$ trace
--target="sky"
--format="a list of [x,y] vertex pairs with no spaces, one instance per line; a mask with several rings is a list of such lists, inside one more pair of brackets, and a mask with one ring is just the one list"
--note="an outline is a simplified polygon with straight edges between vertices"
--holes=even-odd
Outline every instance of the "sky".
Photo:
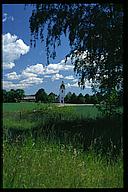
[[[66,55],[69,54],[70,50],[68,39],[62,34],[61,41],[61,46],[57,47],[56,50],[57,55],[54,60],[50,60],[50,64],[47,66],[47,60],[45,43],[40,43],[40,40],[38,40],[35,48],[30,46],[30,41],[31,35],[29,27],[29,19],[31,15],[33,7],[29,6],[25,9],[25,4],[3,4],[2,7],[2,52],[3,56],[2,58],[3,68],[2,83],[3,89],[9,90],[12,89],[24,89],[26,95],[35,94],[41,87],[48,93],[53,92],[58,95],[60,85],[63,80],[66,88],[66,95],[69,91],[78,94],[82,93],[83,95],[88,94],[92,94],[91,87],[90,83],[87,81],[85,85],[85,89],[83,91],[78,85],[78,76],[74,72],[70,57],[65,65],[64,60]],[[46,35],[46,31],[44,31],[44,38]]]

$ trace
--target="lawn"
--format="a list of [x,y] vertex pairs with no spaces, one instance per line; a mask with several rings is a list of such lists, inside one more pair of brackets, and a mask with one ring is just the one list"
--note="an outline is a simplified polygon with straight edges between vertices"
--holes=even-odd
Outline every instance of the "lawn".
[[71,106],[58,107],[55,105],[31,103],[5,103],[3,106],[3,128],[4,132],[3,151],[3,187],[6,188],[81,188],[101,188],[99,187],[108,188],[112,187],[123,188],[123,165],[122,142],[122,118],[120,117],[111,119],[103,118],[98,110],[95,106]]

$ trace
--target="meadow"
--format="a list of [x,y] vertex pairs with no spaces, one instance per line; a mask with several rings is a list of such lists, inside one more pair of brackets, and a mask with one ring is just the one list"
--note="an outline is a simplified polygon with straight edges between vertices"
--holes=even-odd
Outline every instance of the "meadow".
[[5,103],[3,106],[3,187],[6,188],[116,188],[123,188],[123,158],[122,141],[122,116],[114,117],[111,119],[104,118],[95,106],[69,106],[59,107],[53,104],[31,103]]

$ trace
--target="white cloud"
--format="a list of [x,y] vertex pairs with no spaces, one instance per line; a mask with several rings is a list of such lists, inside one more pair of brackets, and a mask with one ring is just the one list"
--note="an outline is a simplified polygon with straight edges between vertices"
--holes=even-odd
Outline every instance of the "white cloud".
[[36,77],[37,77],[37,74],[25,71],[24,69],[21,74],[22,79],[23,78]]
[[71,87],[71,85],[72,84],[68,83],[66,84],[65,85],[66,89],[67,88]]
[[9,33],[5,34],[4,34],[2,38],[3,38],[3,46],[2,44],[3,50],[3,65],[4,69],[10,69],[14,67],[15,65],[15,60],[18,60],[21,56],[22,55],[27,54],[30,48],[23,42],[24,41],[20,39],[16,39],[19,38],[15,35],[12,35]]
[[72,82],[78,82],[78,79],[73,79]]
[[14,17],[13,16],[9,16],[7,15],[9,14],[5,13],[4,12],[2,21],[3,23],[6,22],[8,20],[14,21]]
[[4,69],[12,69],[15,65],[16,64],[12,62],[8,62],[10,63],[3,62],[3,65]]
[[67,65],[58,63],[56,64],[50,64],[47,66],[42,65],[44,64],[40,64],[32,65],[26,68],[23,72],[26,73],[32,73],[40,75],[44,75],[57,74],[59,73],[59,71],[73,70],[73,66],[71,65]]
[[52,81],[61,79],[62,77],[63,79],[63,75],[59,74],[56,74],[52,76]]
[[[74,82],[76,83],[68,83],[64,86],[66,86],[66,88],[73,87],[79,87],[78,82],[78,80],[77,79],[73,79],[76,80]],[[87,79],[85,83],[85,88],[91,88],[91,81],[90,83]],[[73,82],[73,81],[72,80],[72,82]]]
[[4,13],[3,16],[2,22],[5,22],[7,19],[7,13]]
[[51,73],[57,73],[62,70],[66,71],[67,70],[73,70],[74,66],[72,65],[68,65],[63,63],[62,65],[62,62],[59,63],[55,64],[50,64],[48,65],[46,70],[46,74]]
[[14,21],[14,17],[12,16],[8,17],[12,20],[10,21]]
[[23,89],[27,87],[26,85],[17,83],[14,83],[10,81],[3,81],[3,89],[10,89],[8,90],[13,89]]
[[71,87],[79,87],[78,84],[78,82],[77,82],[73,84],[71,84]]
[[78,82],[77,82],[73,84],[69,83],[68,82],[65,86],[67,87],[65,88],[74,87],[79,87],[78,84]]
[[45,69],[43,64],[35,64],[37,65],[32,65],[28,67],[24,70],[24,72],[29,73],[42,74],[44,73]]
[[44,78],[51,78],[51,75],[45,75]]
[[23,84],[29,84],[27,85],[33,84],[37,84],[35,85],[43,83],[43,78],[31,77],[28,78],[23,80],[22,80],[18,83]]
[[43,83],[43,79],[42,78],[30,77],[29,78],[22,80],[17,83],[14,83],[10,81],[3,81],[3,89],[22,89],[32,86],[37,85]]
[[[17,83],[14,83],[10,81],[4,81],[3,84],[5,89],[9,89],[14,88],[14,89],[19,88],[24,88],[22,89],[32,86],[42,84],[44,78],[51,78],[52,81],[58,80],[64,78],[62,79],[71,80],[69,81],[71,82],[66,84],[66,88],[69,87],[79,87],[78,84],[78,79],[76,79],[73,75],[73,70],[74,66],[71,63],[70,56],[68,59],[68,64],[65,64],[64,60],[62,60],[58,63],[54,64],[49,64],[48,66],[44,66],[43,64],[38,63],[34,65],[27,66],[20,74],[18,74],[14,71],[5,75],[7,78],[7,80],[21,80]],[[10,69],[15,66],[15,65],[14,61],[19,58],[20,58],[21,55],[26,54],[29,50],[29,46],[26,46],[22,40],[20,39],[17,40],[17,36],[16,35],[12,35],[9,33],[5,35],[4,36],[3,40],[4,44],[4,66],[9,69],[10,67]],[[87,80],[85,83],[85,88],[91,88],[91,84]],[[70,75],[69,76],[69,72],[67,76],[66,72],[70,71]],[[12,50],[17,50],[14,54]]]
[[5,75],[6,76],[8,80],[15,80],[20,78],[20,75],[16,75],[18,74],[16,72],[12,72]]
[[65,76],[64,79],[70,80],[74,80],[74,79],[73,75],[68,75],[70,76]]

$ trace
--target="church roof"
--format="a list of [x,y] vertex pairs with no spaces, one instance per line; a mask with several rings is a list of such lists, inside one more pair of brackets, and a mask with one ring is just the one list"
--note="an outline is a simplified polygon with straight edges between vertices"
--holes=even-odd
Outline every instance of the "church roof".
[[65,89],[65,86],[63,82],[62,83],[60,87],[60,89]]

